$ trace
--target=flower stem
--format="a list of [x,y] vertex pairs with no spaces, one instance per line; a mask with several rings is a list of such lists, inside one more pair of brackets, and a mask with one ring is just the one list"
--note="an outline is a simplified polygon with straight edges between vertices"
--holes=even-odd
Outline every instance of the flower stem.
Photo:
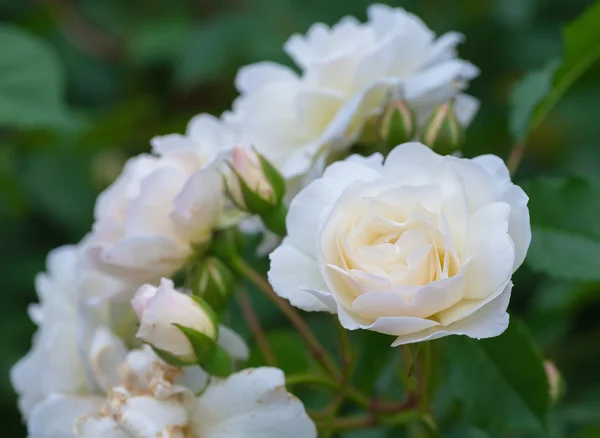
[[235,260],[231,261],[231,265],[239,274],[244,276],[256,286],[282,311],[292,324],[309,347],[314,358],[325,371],[329,375],[336,378],[340,373],[336,364],[314,334],[292,306],[286,301],[277,296],[267,281],[242,259],[238,257]]
[[526,145],[526,141],[521,141],[523,142],[516,143],[513,147],[508,158],[507,162],[507,166],[511,174],[515,173],[523,157]]
[[252,332],[256,340],[258,346],[262,354],[267,365],[275,367],[277,366],[277,362],[268,340],[257,317],[247,292],[240,288],[237,293],[239,305],[248,326]]
[[421,348],[422,351],[418,360],[418,384],[419,406],[420,410],[424,413],[429,413],[429,384],[430,372],[431,350],[430,342],[423,342]]

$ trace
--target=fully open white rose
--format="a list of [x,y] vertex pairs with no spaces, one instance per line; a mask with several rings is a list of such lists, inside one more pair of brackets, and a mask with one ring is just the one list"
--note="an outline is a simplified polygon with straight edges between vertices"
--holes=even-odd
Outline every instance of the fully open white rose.
[[264,62],[242,68],[235,81],[241,95],[234,103],[233,111],[224,117],[239,133],[242,141],[253,146],[280,169],[287,179],[306,174],[318,154],[346,148],[359,138],[366,122],[381,112],[388,94],[401,94],[416,112],[419,123],[424,122],[435,106],[458,94],[456,109],[459,120],[466,126],[478,108],[477,100],[459,93],[478,72],[477,67],[456,57],[456,46],[464,38],[454,31],[437,38],[419,18],[399,8],[393,8],[383,5],[372,5],[368,10],[369,22],[361,23],[353,17],[346,17],[331,28],[321,23],[314,24],[305,35],[293,35],[286,44],[284,49],[302,69],[301,75],[286,67],[274,63]]
[[306,310],[337,312],[342,325],[349,329],[367,329],[396,336],[395,345],[437,338],[451,334],[461,334],[476,338],[484,338],[499,335],[508,325],[507,308],[512,287],[511,275],[523,262],[531,237],[526,194],[512,183],[507,168],[498,157],[487,155],[468,160],[438,155],[420,143],[407,143],[394,149],[383,164],[379,154],[364,158],[354,156],[330,166],[322,177],[305,188],[292,201],[287,219],[288,235],[279,248],[272,253],[269,279],[276,292],[296,306]]
[[154,155],[140,155],[130,160],[117,180],[99,196],[95,209],[95,223],[87,244],[89,257],[101,268],[110,273],[140,283],[157,281],[162,276],[170,276],[182,266],[191,253],[193,244],[207,240],[222,211],[224,201],[221,180],[217,167],[220,150],[233,146],[233,135],[213,116],[201,115],[190,120],[185,137],[177,134],[154,138],[152,142]]

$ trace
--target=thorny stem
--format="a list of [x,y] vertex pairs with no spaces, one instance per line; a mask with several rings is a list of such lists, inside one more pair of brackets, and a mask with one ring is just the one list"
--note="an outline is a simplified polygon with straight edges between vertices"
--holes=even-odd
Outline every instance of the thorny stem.
[[288,302],[278,297],[273,290],[268,282],[250,266],[240,258],[232,261],[232,266],[239,273],[247,278],[256,286],[282,311],[292,324],[306,343],[315,359],[328,375],[335,377],[339,375],[339,371],[336,364],[316,337],[305,322],[291,306]]
[[256,340],[258,346],[264,358],[267,365],[275,367],[278,365],[274,354],[263,330],[259,320],[255,313],[251,302],[247,292],[243,289],[239,289],[237,295],[240,307],[248,326],[252,332]]

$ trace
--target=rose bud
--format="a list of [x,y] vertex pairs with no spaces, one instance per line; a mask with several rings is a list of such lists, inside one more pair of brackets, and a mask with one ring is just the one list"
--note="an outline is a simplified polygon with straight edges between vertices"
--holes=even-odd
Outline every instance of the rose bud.
[[262,215],[271,210],[281,202],[285,189],[285,182],[280,173],[263,157],[251,149],[241,146],[235,146],[232,151],[230,161],[231,174],[225,180],[228,194],[233,203],[239,208],[250,213]]
[[546,374],[548,382],[549,388],[550,399],[552,403],[556,403],[564,393],[564,383],[560,373],[552,361],[546,360],[544,363],[544,367]]
[[195,295],[200,297],[210,305],[214,309],[218,311],[226,306],[234,288],[235,284],[235,278],[232,272],[222,261],[215,257],[208,257],[200,263],[200,266],[194,275],[193,286],[193,290]]
[[212,354],[218,334],[218,326],[216,317],[210,307],[202,300],[178,291],[174,288],[174,284],[171,280],[162,278],[159,288],[148,284],[142,286],[136,293],[132,301],[132,305],[140,320],[140,326],[136,336],[149,344],[160,354],[162,358],[176,365],[189,364],[200,362]]
[[398,145],[406,142],[412,140],[415,134],[415,118],[414,113],[408,105],[406,101],[399,99],[394,100],[387,104],[384,110],[380,126],[380,136],[387,148],[390,149]]
[[440,105],[436,108],[425,125],[421,137],[422,143],[428,146],[441,155],[447,155],[452,153],[459,149],[463,141],[463,130],[457,118],[454,108],[454,100]]

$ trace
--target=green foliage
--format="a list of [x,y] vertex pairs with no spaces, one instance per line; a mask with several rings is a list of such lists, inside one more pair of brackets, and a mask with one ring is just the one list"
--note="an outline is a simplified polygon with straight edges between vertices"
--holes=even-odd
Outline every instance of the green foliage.
[[[277,329],[266,332],[266,338],[271,347],[273,353],[275,357],[278,367],[285,371],[286,375],[300,374],[305,372],[309,369],[310,363],[309,357],[304,343],[296,332],[292,330]],[[255,367],[263,365],[265,361],[257,345],[254,341],[251,345],[251,353],[250,358],[247,364],[248,367]]]
[[16,26],[4,24],[0,26],[0,91],[0,126],[22,128],[28,128],[64,125],[68,121],[63,99],[64,88],[62,68],[53,49],[48,43],[29,34]]
[[510,123],[512,135],[516,141],[524,141],[531,130],[536,129],[543,119],[552,109],[567,90],[600,56],[600,1],[597,1],[579,17],[571,22],[563,28],[563,42],[564,50],[562,62],[553,61],[547,64],[543,69],[529,73],[514,87],[511,96],[512,113]]
[[492,437],[502,437],[512,434],[517,437],[526,432],[542,437],[545,433],[549,404],[549,389],[542,361],[542,357],[524,324],[513,317],[509,327],[502,336],[479,341],[460,336],[453,336],[444,340],[445,353],[448,369],[449,388],[444,389],[450,392],[462,403],[465,418],[474,425],[490,433]]
[[551,88],[553,76],[559,63],[559,60],[553,60],[541,69],[531,71],[526,75],[513,87],[510,97],[511,108],[509,124],[511,133],[514,139],[519,142],[523,141],[527,138],[530,129],[531,117],[539,103],[545,98]]
[[530,198],[530,208],[533,238],[527,259],[528,264],[534,269],[555,277],[574,280],[593,281],[600,281],[600,223],[597,219],[600,214],[600,180],[578,177],[557,179],[539,178],[524,186]]

